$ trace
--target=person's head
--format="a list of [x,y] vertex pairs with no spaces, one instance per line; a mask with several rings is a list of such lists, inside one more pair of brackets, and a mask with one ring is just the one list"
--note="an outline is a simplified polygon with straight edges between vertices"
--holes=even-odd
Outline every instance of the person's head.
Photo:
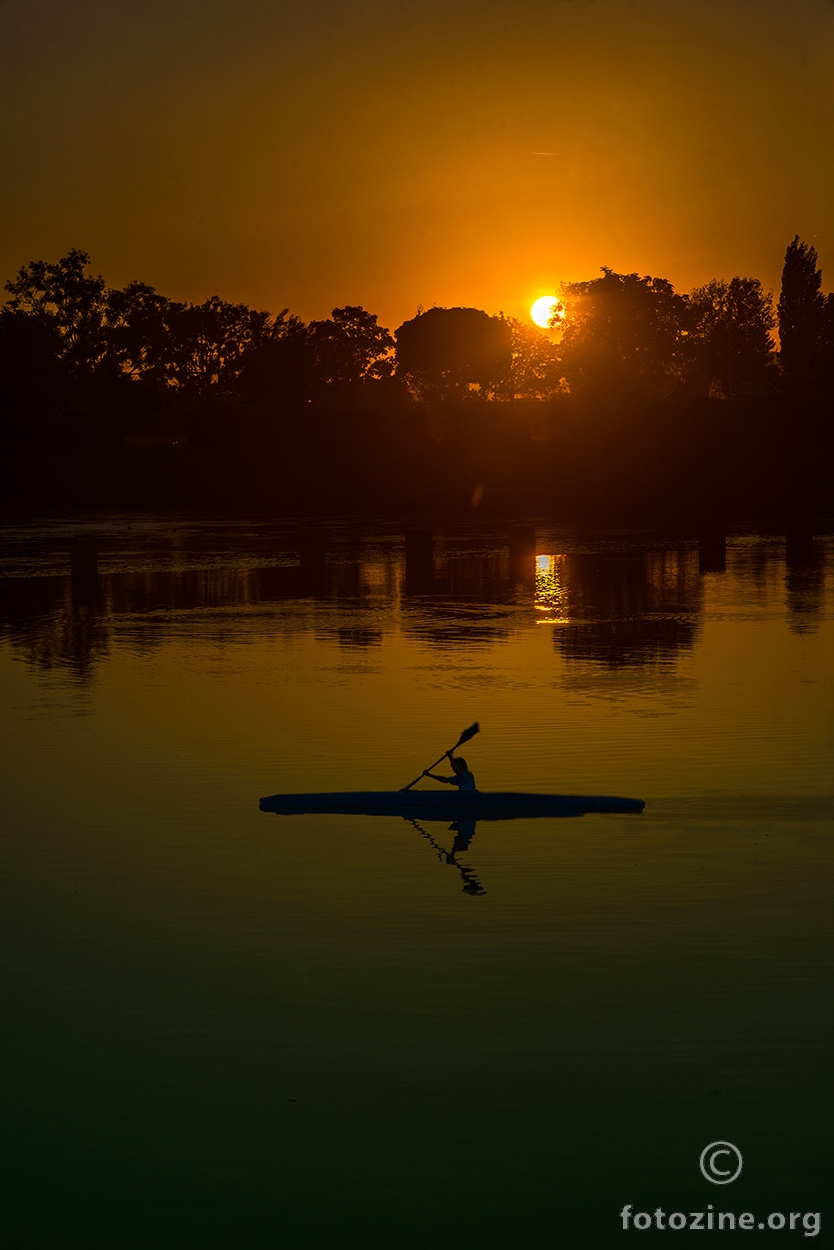
[[463,771],[467,771],[467,764],[464,758],[459,756],[451,756],[450,761],[454,771],[459,773]]

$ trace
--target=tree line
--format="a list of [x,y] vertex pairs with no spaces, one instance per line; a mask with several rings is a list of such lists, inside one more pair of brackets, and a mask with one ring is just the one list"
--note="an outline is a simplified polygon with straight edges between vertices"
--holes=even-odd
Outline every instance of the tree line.
[[[251,459],[280,444],[300,457],[299,426],[321,418],[350,430],[375,413],[371,438],[402,445],[402,427],[420,428],[429,440],[442,439],[454,424],[472,434],[496,428],[494,413],[537,408],[581,415],[583,424],[605,430],[611,446],[658,439],[661,427],[696,409],[703,429],[712,429],[734,405],[789,415],[795,429],[829,430],[834,394],[834,294],[824,294],[816,250],[796,237],[786,249],[778,302],[754,277],[715,280],[682,295],[665,279],[602,269],[600,278],[562,285],[548,335],[516,319],[471,308],[424,308],[392,332],[361,306],[336,307],[329,318],[305,323],[286,308],[275,314],[212,297],[199,304],[172,300],[139,280],[117,290],[91,272],[89,254],[74,248],[56,262],[31,261],[4,285],[8,297],[0,310],[0,396],[3,402],[2,442],[7,452],[61,453],[137,434],[186,435]],[[514,431],[517,437],[543,437],[535,419]]]
[[[682,295],[665,279],[602,270],[602,278],[564,285],[551,325],[560,332],[559,341],[513,318],[465,308],[430,308],[391,332],[363,307],[336,308],[329,319],[305,323],[285,309],[275,315],[213,296],[200,304],[175,302],[139,280],[115,290],[89,271],[90,255],[76,248],[56,262],[32,261],[4,285],[9,297],[0,311],[0,386],[30,410],[39,403],[111,404],[126,400],[137,387],[143,401],[168,395],[192,402],[226,394],[267,405],[337,397],[354,401],[377,389],[390,398],[407,395],[420,399],[546,399],[566,393],[596,397],[696,395],[725,399],[778,393],[810,399],[830,397],[834,343],[834,294],[823,295],[816,251],[796,237],[786,250],[778,307],[756,278],[717,279]],[[771,335],[778,322],[779,351]]]

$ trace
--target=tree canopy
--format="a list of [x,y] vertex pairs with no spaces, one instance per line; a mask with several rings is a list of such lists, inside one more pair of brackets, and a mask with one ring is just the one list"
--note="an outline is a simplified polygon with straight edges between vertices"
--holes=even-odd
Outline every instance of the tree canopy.
[[511,365],[508,390],[510,397],[528,400],[545,400],[565,391],[566,387],[562,374],[561,356],[558,345],[534,326],[526,324],[515,318],[501,316],[511,330]]
[[12,297],[7,303],[8,309],[25,314],[54,328],[60,341],[60,352],[73,374],[88,372],[96,369],[107,355],[107,342],[104,330],[106,299],[105,281],[101,275],[93,276],[84,272],[90,261],[89,254],[78,249],[71,249],[67,255],[56,262],[33,261],[21,268],[16,278],[7,282],[4,287]]
[[719,398],[729,399],[764,393],[775,381],[772,330],[775,323],[771,294],[764,292],[759,279],[735,277],[729,281],[716,280],[693,290],[688,297],[688,371],[697,391]]
[[603,278],[562,286],[565,315],[561,346],[563,371],[572,392],[605,400],[663,395],[676,388],[682,375],[685,301],[667,280],[634,274],[622,275],[603,267]]
[[782,274],[781,290],[778,303],[778,320],[780,344],[780,363],[786,390],[793,398],[806,398],[811,394],[820,362],[820,356],[825,354],[826,323],[826,300],[821,291],[822,273],[817,267],[817,251],[810,245],[802,243],[797,235],[787,247]]
[[395,333],[397,370],[420,398],[447,399],[484,398],[509,377],[512,361],[512,329],[505,321],[477,309],[459,307],[447,308],[433,307],[402,324]]
[[309,334],[318,378],[324,385],[347,387],[355,397],[355,389],[364,382],[391,376],[394,365],[392,355],[394,340],[389,331],[377,324],[377,316],[358,306],[346,306],[341,308],[334,308],[330,319],[310,323]]

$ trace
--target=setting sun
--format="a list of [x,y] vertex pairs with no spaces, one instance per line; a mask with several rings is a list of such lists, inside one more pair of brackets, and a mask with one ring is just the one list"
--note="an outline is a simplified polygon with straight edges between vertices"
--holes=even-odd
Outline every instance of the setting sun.
[[556,297],[551,295],[546,295],[537,299],[533,304],[530,310],[530,314],[533,321],[542,328],[549,328],[550,319],[558,305],[558,301]]

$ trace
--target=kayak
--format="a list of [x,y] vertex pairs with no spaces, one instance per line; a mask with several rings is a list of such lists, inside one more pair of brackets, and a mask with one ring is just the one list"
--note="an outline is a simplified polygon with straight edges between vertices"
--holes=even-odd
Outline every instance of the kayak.
[[397,816],[414,819],[446,821],[467,820],[501,820],[546,817],[578,816],[588,813],[641,813],[645,805],[643,800],[617,797],[504,792],[460,791],[450,793],[408,790],[373,792],[354,791],[329,793],[279,794],[260,799],[260,810],[281,815],[320,814],[336,814],[374,816]]

